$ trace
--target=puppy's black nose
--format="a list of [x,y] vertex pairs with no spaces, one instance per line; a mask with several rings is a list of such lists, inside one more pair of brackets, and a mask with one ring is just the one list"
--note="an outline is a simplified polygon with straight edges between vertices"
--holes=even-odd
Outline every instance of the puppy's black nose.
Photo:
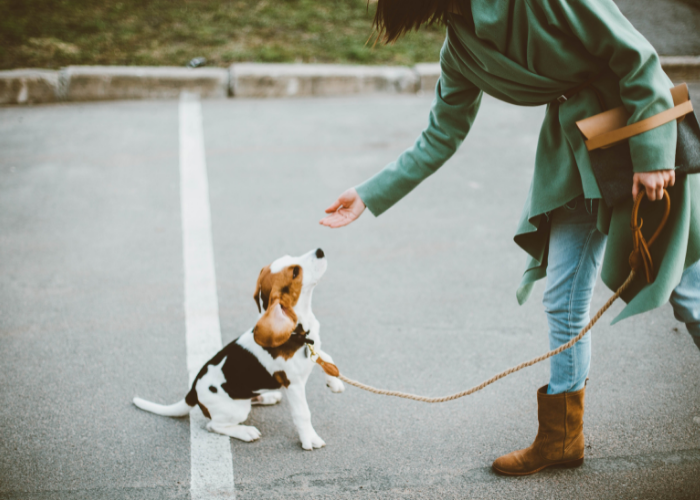
[[322,249],[320,248],[318,248],[315,254],[318,259],[323,258],[325,255]]

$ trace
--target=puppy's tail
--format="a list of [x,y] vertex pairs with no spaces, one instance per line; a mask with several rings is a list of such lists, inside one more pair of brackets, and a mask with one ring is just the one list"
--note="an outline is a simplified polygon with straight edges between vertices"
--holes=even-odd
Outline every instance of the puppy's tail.
[[163,405],[147,401],[137,397],[135,397],[132,402],[138,407],[142,409],[159,415],[171,417],[183,417],[189,414],[192,407],[183,399],[176,403],[171,405]]

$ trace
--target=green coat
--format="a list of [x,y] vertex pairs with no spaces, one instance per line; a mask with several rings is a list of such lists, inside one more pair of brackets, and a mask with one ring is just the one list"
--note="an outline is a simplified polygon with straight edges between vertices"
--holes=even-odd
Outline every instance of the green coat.
[[[669,90],[673,85],[663,71],[655,50],[620,12],[612,0],[474,0],[462,3],[471,9],[471,16],[448,15],[446,40],[440,54],[441,72],[427,126],[412,148],[356,189],[375,217],[384,212],[445,163],[460,145],[474,122],[484,92],[508,103],[527,106],[548,105],[539,138],[533,179],[514,241],[529,254],[529,262],[516,295],[521,304],[529,297],[534,282],[546,276],[549,228],[548,213],[582,194],[589,199],[601,199],[584,141],[574,122],[602,111],[594,90],[586,88],[561,105],[555,102],[557,97],[600,72],[594,83],[609,109],[623,104],[631,115],[631,124],[674,106]],[[667,301],[686,267],[700,259],[700,175],[681,177],[670,191],[673,204],[670,222],[651,251],[660,274],[651,286],[639,276],[624,298],[629,303],[615,321],[658,307]],[[609,210],[601,200],[597,228],[609,236],[601,277],[608,287],[615,290],[629,275],[628,257],[632,247],[629,219],[632,201]],[[676,141],[675,121],[629,140],[635,173],[674,168]],[[650,229],[660,206],[647,203],[641,213]]]

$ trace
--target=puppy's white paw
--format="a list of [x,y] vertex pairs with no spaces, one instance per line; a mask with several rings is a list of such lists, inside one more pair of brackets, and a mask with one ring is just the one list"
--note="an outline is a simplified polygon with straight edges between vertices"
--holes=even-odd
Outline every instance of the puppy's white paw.
[[235,438],[245,442],[251,442],[261,438],[261,433],[255,426],[235,425],[228,425],[216,424],[211,422],[206,426],[209,431],[215,432]]
[[238,438],[242,440],[249,442],[257,440],[261,438],[261,432],[257,428],[253,426],[249,426],[239,425],[238,427],[242,429],[241,434],[244,436]]
[[335,377],[326,377],[326,384],[330,389],[334,393],[340,393],[344,392],[345,388],[343,382],[339,379]]
[[270,392],[262,394],[256,397],[251,400],[252,405],[273,405],[279,403],[282,399],[282,393],[278,391],[273,391],[275,392]]
[[326,445],[325,441],[318,436],[314,431],[301,439],[301,444],[303,449],[309,451],[313,450],[315,448],[321,448]]

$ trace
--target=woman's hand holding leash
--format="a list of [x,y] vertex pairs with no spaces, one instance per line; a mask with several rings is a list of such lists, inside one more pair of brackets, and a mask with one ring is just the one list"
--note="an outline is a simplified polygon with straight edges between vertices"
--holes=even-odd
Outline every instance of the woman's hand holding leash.
[[662,200],[664,188],[675,185],[675,170],[660,170],[655,171],[642,173],[634,173],[632,193],[634,199],[636,199],[640,191],[644,189],[649,200],[652,201]]
[[328,215],[320,221],[320,224],[332,228],[337,228],[345,226],[358,219],[365,209],[366,206],[354,188],[350,188],[343,193],[334,203],[325,210]]

